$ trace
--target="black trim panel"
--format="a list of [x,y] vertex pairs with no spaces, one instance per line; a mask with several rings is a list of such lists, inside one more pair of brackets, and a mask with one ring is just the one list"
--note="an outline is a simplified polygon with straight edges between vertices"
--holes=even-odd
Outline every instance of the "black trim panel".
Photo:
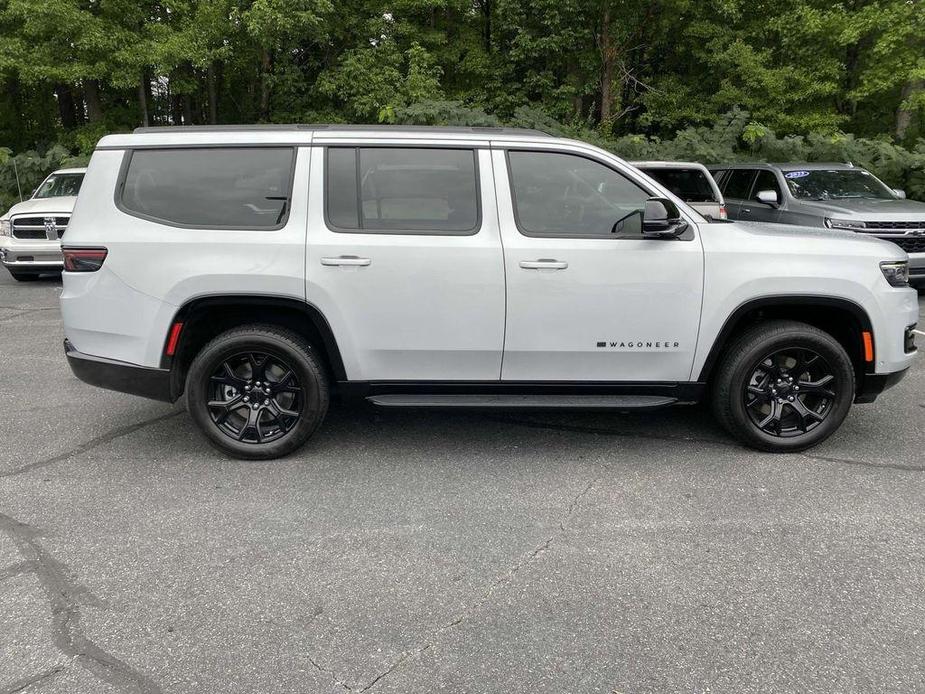
[[171,403],[178,399],[172,394],[170,370],[147,367],[89,355],[77,351],[69,341],[65,339],[64,344],[65,353],[70,367],[75,376],[84,382],[94,386]]
[[[748,313],[755,310],[772,306],[790,305],[826,307],[838,308],[849,311],[858,321],[862,331],[873,331],[872,324],[864,309],[859,305],[847,299],[835,297],[804,295],[778,295],[758,298],[747,301],[738,307],[726,320],[716,338],[699,375],[699,381],[706,382],[710,376],[713,369],[733,330]],[[874,345],[876,350],[876,335],[874,335]],[[873,368],[873,364],[868,364],[867,368]]]
[[699,402],[706,396],[706,383],[643,382],[529,382],[473,381],[339,381],[338,392],[346,401],[359,402],[368,397],[379,395],[495,395],[602,396],[612,395],[629,396],[658,396],[674,399],[683,404]]
[[901,371],[895,372],[888,374],[865,374],[863,379],[859,384],[854,402],[858,404],[873,403],[881,393],[897,384],[904,378],[908,371],[908,368]]

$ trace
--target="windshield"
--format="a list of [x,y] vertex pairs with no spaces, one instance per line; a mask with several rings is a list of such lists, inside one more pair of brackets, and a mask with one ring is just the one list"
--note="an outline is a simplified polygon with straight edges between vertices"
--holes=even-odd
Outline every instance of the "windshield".
[[55,174],[46,179],[36,192],[33,197],[35,199],[68,196],[76,196],[79,191],[84,175],[83,173],[69,173],[67,174]]
[[819,200],[854,198],[881,199],[895,199],[896,197],[892,191],[868,172],[862,169],[838,169],[834,170],[800,170],[784,171],[784,177],[793,196],[800,199]]
[[686,202],[719,202],[706,173],[699,169],[665,168],[642,168],[644,172],[656,180],[680,198]]

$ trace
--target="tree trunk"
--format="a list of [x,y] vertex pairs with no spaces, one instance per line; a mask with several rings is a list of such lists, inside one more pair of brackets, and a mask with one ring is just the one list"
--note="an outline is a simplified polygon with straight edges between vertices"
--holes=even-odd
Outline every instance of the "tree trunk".
[[604,7],[600,33],[601,69],[601,124],[605,126],[609,124],[612,116],[613,86],[613,78],[615,70],[616,54],[611,35],[611,19],[609,3]]
[[217,124],[218,120],[218,76],[217,61],[212,61],[209,66],[207,72],[208,106],[208,119],[210,124]]
[[906,83],[902,88],[901,102],[896,111],[895,122],[895,138],[898,142],[904,140],[912,121],[913,111],[903,107],[903,103],[910,99],[917,94],[925,91],[925,80],[917,79]]
[[268,49],[261,49],[261,66],[262,70],[261,77],[261,86],[259,112],[260,116],[260,120],[265,121],[269,119],[270,91],[270,79],[272,68],[272,57]]
[[482,13],[483,21],[483,38],[485,51],[491,54],[492,46],[492,0],[480,0],[479,4]]
[[77,116],[74,98],[70,86],[63,84],[57,84],[54,88],[62,127],[66,130],[73,128],[77,125]]
[[104,115],[99,93],[99,82],[94,79],[88,79],[83,81],[84,93],[84,98],[86,105],[87,116],[90,123],[94,123],[102,121]]
[[145,71],[142,71],[142,76],[139,82],[137,90],[140,111],[141,113],[141,120],[143,127],[149,127],[150,124],[148,106],[148,79]]

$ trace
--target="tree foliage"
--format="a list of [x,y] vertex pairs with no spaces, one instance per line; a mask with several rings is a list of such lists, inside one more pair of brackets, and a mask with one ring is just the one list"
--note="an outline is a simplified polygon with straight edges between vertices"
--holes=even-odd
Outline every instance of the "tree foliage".
[[838,154],[838,159],[870,157],[887,168],[918,162],[925,133],[925,0],[390,0],[0,0],[0,147],[42,153],[59,144],[72,154],[87,155],[100,134],[143,125],[258,122],[349,122],[426,123],[459,120],[480,124],[528,122],[632,151],[670,151],[692,158]]

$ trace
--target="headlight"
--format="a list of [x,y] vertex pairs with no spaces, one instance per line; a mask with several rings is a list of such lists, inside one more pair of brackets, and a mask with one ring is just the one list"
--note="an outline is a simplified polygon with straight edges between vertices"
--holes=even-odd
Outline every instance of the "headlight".
[[901,287],[908,286],[909,274],[908,261],[886,261],[880,263],[880,267],[883,274],[889,284],[895,287]]
[[0,236],[11,236],[11,220],[0,220]]
[[827,228],[838,229],[857,230],[866,228],[865,222],[856,220],[829,218],[825,218],[824,223]]

